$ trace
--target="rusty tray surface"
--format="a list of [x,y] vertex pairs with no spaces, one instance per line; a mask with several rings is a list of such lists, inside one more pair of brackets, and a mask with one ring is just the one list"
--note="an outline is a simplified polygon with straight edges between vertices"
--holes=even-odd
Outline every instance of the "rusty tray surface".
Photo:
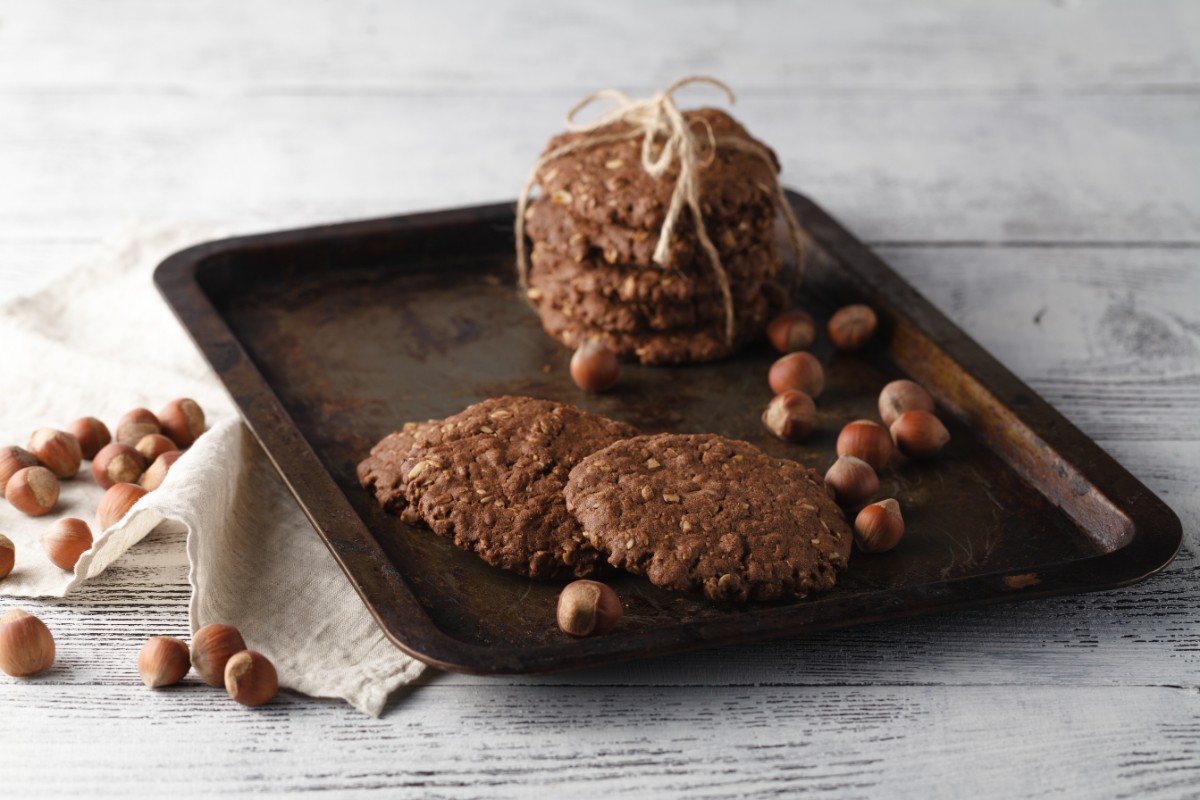
[[[546,336],[515,288],[510,203],[227,239],[190,248],[163,261],[154,278],[163,295],[228,389],[249,426],[383,630],[401,649],[433,665],[475,673],[539,672],[839,627],[948,609],[1114,587],[1142,579],[1169,564],[1181,543],[1181,522],[1149,490],[962,332],[811,200],[789,192],[795,214],[814,241],[800,304],[823,323],[839,305],[865,301],[880,313],[876,343],[860,355],[837,353],[822,340],[813,351],[827,365],[828,387],[819,400],[821,430],[801,446],[778,442],[763,429],[759,415],[772,395],[765,376],[776,354],[764,344],[723,362],[674,368],[624,366],[618,387],[605,395],[585,395],[569,379],[567,350]],[[659,590],[640,577],[622,576],[610,581],[627,607],[620,626],[608,636],[576,641],[557,631],[554,616],[559,585],[532,581],[493,568],[446,540],[382,512],[356,481],[355,468],[374,442],[406,421],[446,416],[487,397],[512,393],[565,401],[633,424],[648,432],[718,432],[824,471],[833,458],[837,433],[847,421],[875,417],[878,389],[896,377],[911,377],[929,388],[953,438],[938,459],[893,464],[881,471],[881,496],[900,499],[908,529],[900,548],[877,556],[855,552],[833,591],[804,601],[770,606],[730,606]]]

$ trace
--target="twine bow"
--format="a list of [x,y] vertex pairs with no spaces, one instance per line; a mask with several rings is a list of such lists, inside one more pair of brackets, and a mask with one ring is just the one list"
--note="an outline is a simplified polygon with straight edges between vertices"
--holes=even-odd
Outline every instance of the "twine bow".
[[[730,106],[736,101],[732,90],[720,80],[703,76],[689,76],[676,82],[649,98],[634,100],[619,90],[605,89],[584,98],[566,114],[566,126],[569,131],[586,134],[545,154],[534,164],[519,197],[515,225],[516,253],[521,290],[527,290],[529,265],[524,242],[525,215],[531,191],[542,168],[554,161],[576,152],[616,142],[642,138],[641,163],[647,174],[658,180],[678,159],[679,171],[653,257],[655,264],[668,267],[671,257],[671,243],[684,206],[690,211],[698,239],[712,266],[723,298],[726,342],[732,346],[736,333],[735,311],[729,277],[707,232],[700,204],[699,172],[702,164],[697,136],[675,103],[674,92],[688,85],[705,84],[720,89]],[[738,136],[716,136],[708,123],[702,120],[706,129],[709,161],[720,146],[757,155],[774,170],[774,161],[766,147]],[[776,177],[773,188],[786,219],[799,271],[803,260],[803,246],[798,224]],[[574,121],[577,115],[592,104],[609,99],[616,105],[594,122],[581,124]],[[597,133],[617,123],[626,123],[631,129],[618,133]]]

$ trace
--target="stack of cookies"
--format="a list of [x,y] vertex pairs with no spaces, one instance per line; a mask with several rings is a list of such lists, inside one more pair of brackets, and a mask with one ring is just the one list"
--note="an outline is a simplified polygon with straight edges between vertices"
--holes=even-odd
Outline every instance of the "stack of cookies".
[[[683,113],[700,147],[697,175],[704,228],[717,251],[731,290],[734,320],[732,341],[727,335],[723,288],[711,258],[700,243],[691,213],[685,207],[670,238],[670,257],[663,266],[653,260],[681,167],[678,159],[658,178],[649,175],[642,163],[643,136],[587,145],[544,163],[534,178],[541,194],[525,209],[525,228],[531,245],[527,292],[547,332],[572,349],[593,338],[602,341],[622,358],[648,364],[688,363],[718,359],[761,337],[769,320],[785,305],[786,295],[777,280],[785,262],[775,230],[779,211],[776,176],[779,168],[773,152],[752,138],[739,123],[720,110],[708,108]],[[601,129],[560,135],[549,142],[546,153],[585,139],[592,141],[634,130],[628,122],[618,121]],[[757,152],[720,144],[720,140],[738,139],[757,146]]]

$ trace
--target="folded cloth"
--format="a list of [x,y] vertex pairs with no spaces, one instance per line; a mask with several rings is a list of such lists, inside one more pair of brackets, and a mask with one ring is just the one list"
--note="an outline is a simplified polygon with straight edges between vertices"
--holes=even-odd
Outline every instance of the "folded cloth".
[[64,426],[80,416],[96,416],[112,426],[127,409],[142,406],[155,410],[175,397],[191,397],[204,408],[211,427],[175,464],[161,487],[140,500],[125,518],[104,532],[93,529],[95,541],[70,574],[50,563],[38,539],[57,517],[80,517],[92,525],[102,493],[84,462],[78,477],[63,481],[58,506],[48,515],[32,519],[0,501],[0,531],[15,541],[16,563],[13,572],[0,582],[0,597],[61,597],[100,573],[157,526],[186,530],[192,594],[189,611],[191,630],[216,621],[238,626],[249,645],[274,661],[281,686],[315,696],[341,698],[368,714],[379,715],[391,690],[414,680],[425,667],[389,643],[284,485],[265,454],[241,422],[222,387],[153,288],[153,268],[170,253],[215,236],[215,232],[194,227],[141,227],[109,243],[98,256],[35,293],[0,305],[0,340],[6,344],[3,365],[4,402],[0,404],[0,444],[24,445],[35,428]]

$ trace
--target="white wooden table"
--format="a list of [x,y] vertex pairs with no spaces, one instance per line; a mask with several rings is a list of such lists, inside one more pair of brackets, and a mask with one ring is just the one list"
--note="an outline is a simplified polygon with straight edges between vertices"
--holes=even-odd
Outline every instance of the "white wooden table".
[[735,114],[781,154],[785,183],[814,196],[977,339],[1163,497],[1184,520],[1185,549],[1165,573],[1129,589],[966,612],[545,678],[482,679],[439,674],[396,697],[379,721],[337,703],[292,696],[252,713],[213,692],[145,691],[131,665],[148,633],[186,634],[186,559],[178,537],[152,537],[69,602],[31,605],[59,632],[61,670],[42,682],[0,681],[0,797],[176,796],[329,790],[345,796],[466,797],[811,795],[844,797],[1079,796],[1179,797],[1200,795],[1200,587],[1196,586],[1200,496],[1200,7],[1196,2],[812,3],[566,3],[207,2],[0,0],[0,299],[40,286],[130,219],[205,221],[246,232],[512,198],[562,112],[588,91],[612,85],[643,94],[690,72],[719,75],[740,92]]

